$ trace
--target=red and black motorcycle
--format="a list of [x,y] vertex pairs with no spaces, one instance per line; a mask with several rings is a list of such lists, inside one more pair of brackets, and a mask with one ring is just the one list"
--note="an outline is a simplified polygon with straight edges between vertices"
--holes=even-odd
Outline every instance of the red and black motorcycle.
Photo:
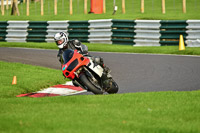
[[63,62],[62,69],[63,75],[67,78],[71,79],[76,86],[78,86],[82,87],[82,88],[92,92],[95,94],[102,94],[105,92],[112,94],[117,93],[119,88],[116,82],[112,79],[111,78],[112,83],[112,87],[106,90],[103,87],[102,74],[103,76],[103,68],[99,65],[97,65],[93,62],[92,57],[88,56],[84,56],[81,54],[76,50],[68,50],[70,49],[63,51],[63,58],[64,64]]

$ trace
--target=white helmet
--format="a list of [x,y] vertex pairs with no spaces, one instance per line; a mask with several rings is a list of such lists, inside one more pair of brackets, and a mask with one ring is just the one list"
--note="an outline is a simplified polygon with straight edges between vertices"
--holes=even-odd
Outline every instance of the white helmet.
[[65,47],[68,41],[68,39],[67,34],[63,32],[58,32],[60,33],[56,33],[54,36],[54,39],[56,43],[56,45],[59,46],[57,47],[61,49]]

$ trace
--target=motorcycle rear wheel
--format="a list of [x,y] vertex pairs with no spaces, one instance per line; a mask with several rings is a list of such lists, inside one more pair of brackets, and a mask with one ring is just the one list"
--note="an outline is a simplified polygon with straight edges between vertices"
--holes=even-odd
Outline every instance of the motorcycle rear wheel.
[[82,74],[80,77],[80,79],[84,85],[85,86],[91,91],[95,94],[103,94],[103,92],[97,88],[90,82],[85,74]]

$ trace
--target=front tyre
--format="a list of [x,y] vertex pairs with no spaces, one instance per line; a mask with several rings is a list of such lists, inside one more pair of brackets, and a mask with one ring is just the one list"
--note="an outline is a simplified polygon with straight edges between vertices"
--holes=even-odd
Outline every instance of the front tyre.
[[93,92],[95,94],[103,94],[103,92],[97,88],[90,82],[85,74],[82,74],[80,77],[81,82],[82,81],[84,87],[85,85],[88,89],[89,90]]
[[113,79],[112,82],[112,88],[110,88],[107,92],[107,93],[112,94],[114,94],[118,92],[119,88],[117,84]]

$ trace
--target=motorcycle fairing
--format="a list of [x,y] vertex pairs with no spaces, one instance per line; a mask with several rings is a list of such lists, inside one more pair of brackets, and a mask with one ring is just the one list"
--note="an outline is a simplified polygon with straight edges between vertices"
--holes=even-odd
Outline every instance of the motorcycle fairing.
[[[63,55],[66,55],[62,58],[67,61],[69,61],[64,64],[63,66],[62,64],[62,69],[64,76],[68,78],[73,80],[74,79],[76,75],[76,71],[83,66],[87,66],[90,62],[91,61],[87,58],[84,58],[83,55],[79,54],[76,49],[75,51],[70,50],[68,51],[67,49],[65,54],[65,51],[64,51]],[[64,59],[66,58],[68,58],[68,59]]]
[[[103,68],[99,65],[95,65],[93,61],[90,59],[90,65],[87,66],[93,71],[100,77],[102,76],[103,72]],[[90,57],[89,56],[89,58],[90,58]]]

